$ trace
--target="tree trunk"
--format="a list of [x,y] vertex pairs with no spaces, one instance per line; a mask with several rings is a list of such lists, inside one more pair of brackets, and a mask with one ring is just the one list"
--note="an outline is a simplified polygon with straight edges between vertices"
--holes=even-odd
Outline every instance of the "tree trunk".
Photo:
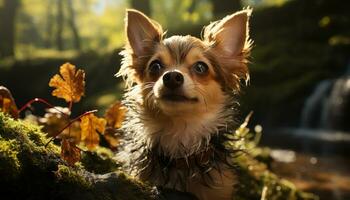
[[62,36],[63,28],[63,22],[64,18],[63,9],[63,0],[56,0],[57,2],[57,16],[56,20],[57,24],[56,41],[57,49],[61,51],[63,50],[63,40]]
[[68,22],[70,27],[72,31],[74,42],[74,46],[76,50],[80,50],[81,48],[80,38],[78,30],[76,24],[74,8],[73,1],[71,0],[67,0],[68,5],[68,14],[69,14],[68,18]]
[[15,42],[15,21],[17,9],[19,5],[19,0],[3,0],[3,6],[0,18],[0,57],[3,57],[14,56]]
[[225,16],[233,13],[241,9],[241,1],[239,0],[212,0],[213,10],[213,14],[215,19],[219,19]]
[[152,15],[151,14],[151,7],[150,0],[131,0],[130,2],[130,6],[133,8],[138,10],[142,12],[148,16]]
[[53,10],[52,8],[53,0],[47,0],[46,17],[46,29],[45,46],[46,48],[50,48],[52,47],[52,43],[53,25],[53,20],[54,22],[53,15]]

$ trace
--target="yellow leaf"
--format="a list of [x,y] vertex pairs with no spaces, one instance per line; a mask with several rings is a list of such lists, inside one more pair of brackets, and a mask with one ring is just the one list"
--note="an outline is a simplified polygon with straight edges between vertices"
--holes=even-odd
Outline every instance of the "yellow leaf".
[[89,150],[92,150],[99,145],[99,136],[97,132],[97,131],[101,133],[102,135],[105,130],[106,122],[106,120],[105,119],[96,117],[95,115],[91,113],[82,117],[80,125],[81,129],[81,139],[85,144]]
[[75,146],[75,142],[67,139],[62,139],[61,144],[61,158],[66,161],[69,165],[75,165],[73,164],[79,161],[80,161],[81,157],[81,153],[80,149]]
[[61,98],[65,99],[66,102],[79,102],[81,98],[84,94],[85,80],[85,75],[84,71],[80,69],[78,70],[75,69],[75,66],[69,63],[64,63],[60,68],[60,75],[56,74],[50,79],[49,86],[52,87],[57,88],[53,90],[52,95]]
[[105,114],[105,118],[107,121],[107,125],[114,128],[120,128],[124,119],[126,111],[126,108],[122,106],[122,104],[118,101],[116,102],[108,108]]

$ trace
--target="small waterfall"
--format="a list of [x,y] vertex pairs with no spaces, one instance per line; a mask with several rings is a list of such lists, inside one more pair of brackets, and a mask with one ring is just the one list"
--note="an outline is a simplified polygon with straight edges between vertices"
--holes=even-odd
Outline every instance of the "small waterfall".
[[303,108],[301,118],[301,128],[321,129],[334,130],[350,131],[350,63],[347,70],[347,71],[342,77],[332,80],[326,80],[322,81],[318,84],[313,92],[307,99]]
[[301,126],[305,128],[317,128],[321,126],[321,120],[320,116],[323,115],[322,110],[323,112],[323,108],[327,106],[328,97],[332,87],[332,81],[330,80],[324,80],[317,85],[314,91],[307,99],[301,115]]

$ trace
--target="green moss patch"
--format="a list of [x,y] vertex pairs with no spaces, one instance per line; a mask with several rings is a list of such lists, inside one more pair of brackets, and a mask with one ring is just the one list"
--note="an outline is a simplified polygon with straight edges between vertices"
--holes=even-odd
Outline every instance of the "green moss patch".
[[[14,120],[0,112],[0,182],[2,199],[92,199],[97,200],[114,199],[118,200],[155,199],[155,191],[149,186],[140,182],[136,181],[120,172],[98,175],[88,172],[83,168],[94,169],[90,171],[104,172],[111,171],[116,168],[116,163],[112,164],[112,153],[106,149],[100,149],[93,155],[86,155],[82,164],[78,164],[73,167],[66,166],[59,156],[60,148],[53,144],[45,145],[48,141],[44,133],[40,131],[40,127],[18,120]],[[96,160],[96,166],[92,165]]]

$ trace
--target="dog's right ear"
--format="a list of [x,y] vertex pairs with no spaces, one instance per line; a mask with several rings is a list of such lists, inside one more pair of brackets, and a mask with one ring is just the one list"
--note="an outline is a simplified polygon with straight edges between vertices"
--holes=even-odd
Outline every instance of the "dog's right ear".
[[126,32],[128,43],[133,52],[137,56],[142,56],[147,52],[147,48],[155,42],[160,42],[162,38],[163,32],[161,26],[156,22],[152,20],[145,15],[139,11],[132,9],[128,9],[126,15]]

